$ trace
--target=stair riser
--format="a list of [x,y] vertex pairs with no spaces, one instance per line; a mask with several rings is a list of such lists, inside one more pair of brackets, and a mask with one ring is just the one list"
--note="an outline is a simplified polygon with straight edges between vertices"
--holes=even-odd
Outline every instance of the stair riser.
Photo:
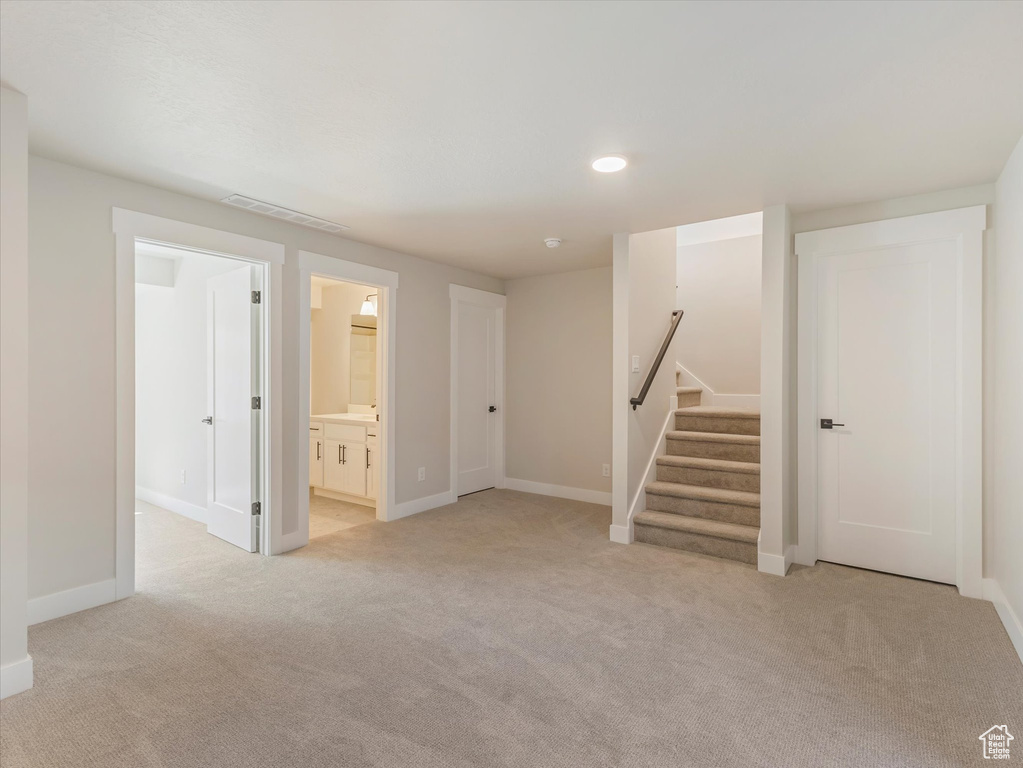
[[678,395],[678,405],[680,408],[693,407],[701,405],[701,393],[683,393]]
[[636,524],[634,528],[635,541],[732,560],[753,565],[757,564],[757,548],[755,544],[749,544],[692,533]]
[[760,492],[760,473],[753,474],[658,464],[656,471],[656,480],[661,481],[739,491]]
[[760,527],[760,511],[759,507],[722,503],[655,494],[647,492],[645,508],[652,511],[663,512],[755,527]]
[[698,416],[686,414],[682,413],[676,413],[675,422],[675,429],[679,431],[690,431],[710,433],[752,435],[760,435],[760,419],[744,418]]
[[760,450],[759,445],[751,445],[687,440],[667,439],[667,454],[672,455],[689,457],[719,459],[760,463]]

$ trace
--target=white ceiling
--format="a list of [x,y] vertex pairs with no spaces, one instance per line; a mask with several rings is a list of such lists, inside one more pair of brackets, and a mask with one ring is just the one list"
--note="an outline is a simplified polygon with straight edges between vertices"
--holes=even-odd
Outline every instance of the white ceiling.
[[[237,192],[352,226],[345,236],[506,278],[610,263],[610,234],[642,231],[760,210],[780,201],[807,210],[993,181],[1023,130],[1023,2],[909,3],[721,3],[131,2],[4,2],[0,19],[0,78],[29,97],[33,152],[211,199]],[[601,153],[625,153],[631,166],[620,174],[596,174],[588,162]],[[547,250],[544,237],[562,237],[561,249]]]

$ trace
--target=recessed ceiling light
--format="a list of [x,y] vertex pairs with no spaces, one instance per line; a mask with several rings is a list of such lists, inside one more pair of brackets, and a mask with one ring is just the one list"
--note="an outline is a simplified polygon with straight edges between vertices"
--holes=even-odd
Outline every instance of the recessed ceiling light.
[[592,163],[592,168],[598,172],[607,173],[617,172],[625,168],[627,164],[626,158],[619,155],[610,155],[597,158]]

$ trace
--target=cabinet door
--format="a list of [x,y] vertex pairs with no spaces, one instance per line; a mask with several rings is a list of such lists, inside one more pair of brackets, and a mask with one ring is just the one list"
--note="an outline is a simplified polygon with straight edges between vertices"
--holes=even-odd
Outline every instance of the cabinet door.
[[376,437],[369,437],[367,443],[367,457],[366,461],[367,487],[366,496],[373,499],[377,499],[378,489],[378,469],[377,467],[378,455],[377,447],[378,443]]
[[345,485],[344,492],[359,496],[366,496],[367,486],[367,472],[366,468],[367,452],[367,447],[365,443],[344,443],[342,453],[344,462],[343,467]]
[[345,485],[345,466],[342,462],[344,452],[342,444],[338,441],[328,439],[324,441],[323,487],[331,490],[347,492]]
[[309,485],[313,487],[322,487],[324,478],[324,451],[323,440],[319,438],[310,438],[309,445]]

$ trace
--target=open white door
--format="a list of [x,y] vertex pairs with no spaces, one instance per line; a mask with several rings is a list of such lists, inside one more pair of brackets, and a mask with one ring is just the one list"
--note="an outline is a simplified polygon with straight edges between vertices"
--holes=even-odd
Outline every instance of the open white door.
[[253,290],[260,290],[260,270],[253,266],[245,265],[235,270],[209,278],[207,288],[208,364],[207,368],[209,416],[207,463],[208,532],[249,552],[256,552],[258,518],[254,505],[258,500],[259,474],[259,413],[253,399],[258,392],[260,350],[259,313],[261,305],[253,301]]
[[453,460],[455,469],[454,486],[458,496],[494,487],[502,483],[502,436],[500,407],[502,366],[501,329],[504,296],[452,286],[452,379],[454,438]]

